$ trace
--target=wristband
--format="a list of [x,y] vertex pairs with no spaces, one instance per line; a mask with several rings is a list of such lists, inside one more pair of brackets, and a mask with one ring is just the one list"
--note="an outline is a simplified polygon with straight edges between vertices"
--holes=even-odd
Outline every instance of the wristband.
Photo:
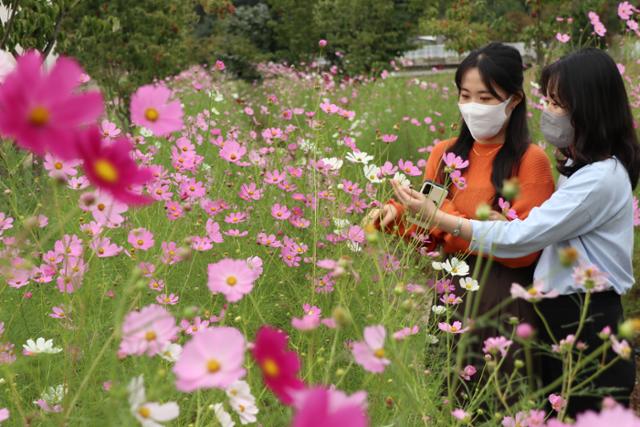
[[460,235],[462,226],[463,224],[463,219],[460,217],[458,217],[458,220],[456,228],[455,228],[451,234],[452,236],[457,237]]

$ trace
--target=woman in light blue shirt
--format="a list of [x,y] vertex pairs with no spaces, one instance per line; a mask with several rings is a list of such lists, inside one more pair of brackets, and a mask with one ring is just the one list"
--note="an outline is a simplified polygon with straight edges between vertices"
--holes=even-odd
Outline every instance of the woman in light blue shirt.
[[[614,61],[603,51],[596,49],[583,49],[565,57],[545,68],[542,75],[542,88],[548,102],[541,119],[541,130],[547,141],[557,147],[567,160],[558,162],[558,169],[562,176],[555,193],[539,207],[533,209],[525,220],[501,221],[466,220],[437,210],[436,206],[420,193],[393,182],[396,197],[409,209],[441,229],[471,241],[470,250],[489,252],[498,257],[517,257],[543,249],[534,275],[536,290],[561,296],[542,300],[538,304],[550,327],[553,338],[542,328],[539,336],[549,344],[576,332],[587,286],[596,288],[589,303],[587,320],[577,339],[587,344],[586,354],[600,347],[602,340],[597,334],[607,325],[615,331],[623,316],[620,295],[629,290],[634,283],[632,260],[634,236],[633,221],[633,190],[637,185],[640,172],[640,151],[624,83]],[[635,382],[635,369],[632,357],[615,363],[593,381],[597,389],[608,387],[617,389],[606,391],[627,406]],[[570,396],[568,415],[599,407],[600,399],[592,396]],[[549,357],[543,359],[543,383],[550,384],[563,373],[561,360]],[[578,268],[567,268],[566,254],[574,254]],[[609,349],[609,361],[615,356]]]

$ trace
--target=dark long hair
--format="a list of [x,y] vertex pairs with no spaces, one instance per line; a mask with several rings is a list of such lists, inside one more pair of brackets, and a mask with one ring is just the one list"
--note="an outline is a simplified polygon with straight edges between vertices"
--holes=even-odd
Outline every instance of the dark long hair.
[[[526,99],[523,87],[523,64],[521,56],[517,49],[500,43],[492,43],[471,52],[461,63],[457,69],[455,76],[455,82],[460,94],[462,81],[466,72],[473,68],[477,68],[484,84],[492,95],[502,101],[506,101],[496,92],[496,87],[500,88],[510,96],[518,93],[522,98],[511,114],[506,130],[504,143],[497,153],[493,163],[491,180],[495,190],[493,205],[497,210],[497,204],[504,181],[516,174],[521,159],[528,147],[530,142],[526,111]],[[466,160],[473,146],[474,140],[464,120],[462,120],[459,135],[455,143],[447,151],[452,152]],[[439,175],[441,182],[444,178],[443,173],[443,166],[441,165]]]
[[575,131],[575,137],[570,147],[561,151],[571,162],[559,162],[557,167],[560,173],[569,176],[584,166],[614,156],[623,164],[627,171],[633,188],[637,186],[640,173],[640,149],[633,124],[633,119],[625,86],[616,64],[610,56],[602,50],[594,48],[585,48],[570,54],[544,68],[542,73],[541,84],[543,92],[547,97],[554,93],[554,100],[562,106],[570,115]]

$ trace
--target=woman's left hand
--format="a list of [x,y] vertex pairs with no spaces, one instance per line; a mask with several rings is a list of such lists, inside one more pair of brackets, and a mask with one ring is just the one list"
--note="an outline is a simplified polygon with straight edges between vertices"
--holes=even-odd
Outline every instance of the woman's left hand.
[[395,194],[399,202],[406,206],[413,213],[420,216],[424,219],[431,219],[438,210],[434,202],[427,198],[424,194],[405,186],[400,185],[396,180],[390,180]]

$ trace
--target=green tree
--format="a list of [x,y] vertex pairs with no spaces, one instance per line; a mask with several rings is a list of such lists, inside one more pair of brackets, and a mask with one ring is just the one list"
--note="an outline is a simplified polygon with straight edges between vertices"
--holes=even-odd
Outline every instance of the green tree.
[[36,49],[42,52],[46,58],[52,51],[58,39],[64,36],[61,29],[63,19],[78,5],[80,0],[53,0],[49,1],[35,0],[0,0],[0,5],[6,8],[8,15],[6,22],[0,22],[0,49],[7,51],[17,57],[19,47],[26,50],[31,49]]
[[[422,15],[424,2],[409,0],[319,0],[314,9],[314,23],[321,36],[329,41],[327,52],[331,61],[341,63],[343,69],[350,73],[378,71],[387,66],[390,60],[398,56],[410,47],[411,36],[417,34],[418,17]],[[344,56],[335,54],[340,51]]]
[[139,86],[176,73],[189,62],[190,54],[186,47],[195,21],[195,0],[185,0],[178,2],[171,0],[137,0],[133,2],[126,0],[84,0],[66,14],[61,24],[61,30],[64,35],[57,47],[57,51],[77,58],[83,65],[89,74],[99,83],[110,99],[118,99],[117,112],[124,124],[127,116],[130,95]]

